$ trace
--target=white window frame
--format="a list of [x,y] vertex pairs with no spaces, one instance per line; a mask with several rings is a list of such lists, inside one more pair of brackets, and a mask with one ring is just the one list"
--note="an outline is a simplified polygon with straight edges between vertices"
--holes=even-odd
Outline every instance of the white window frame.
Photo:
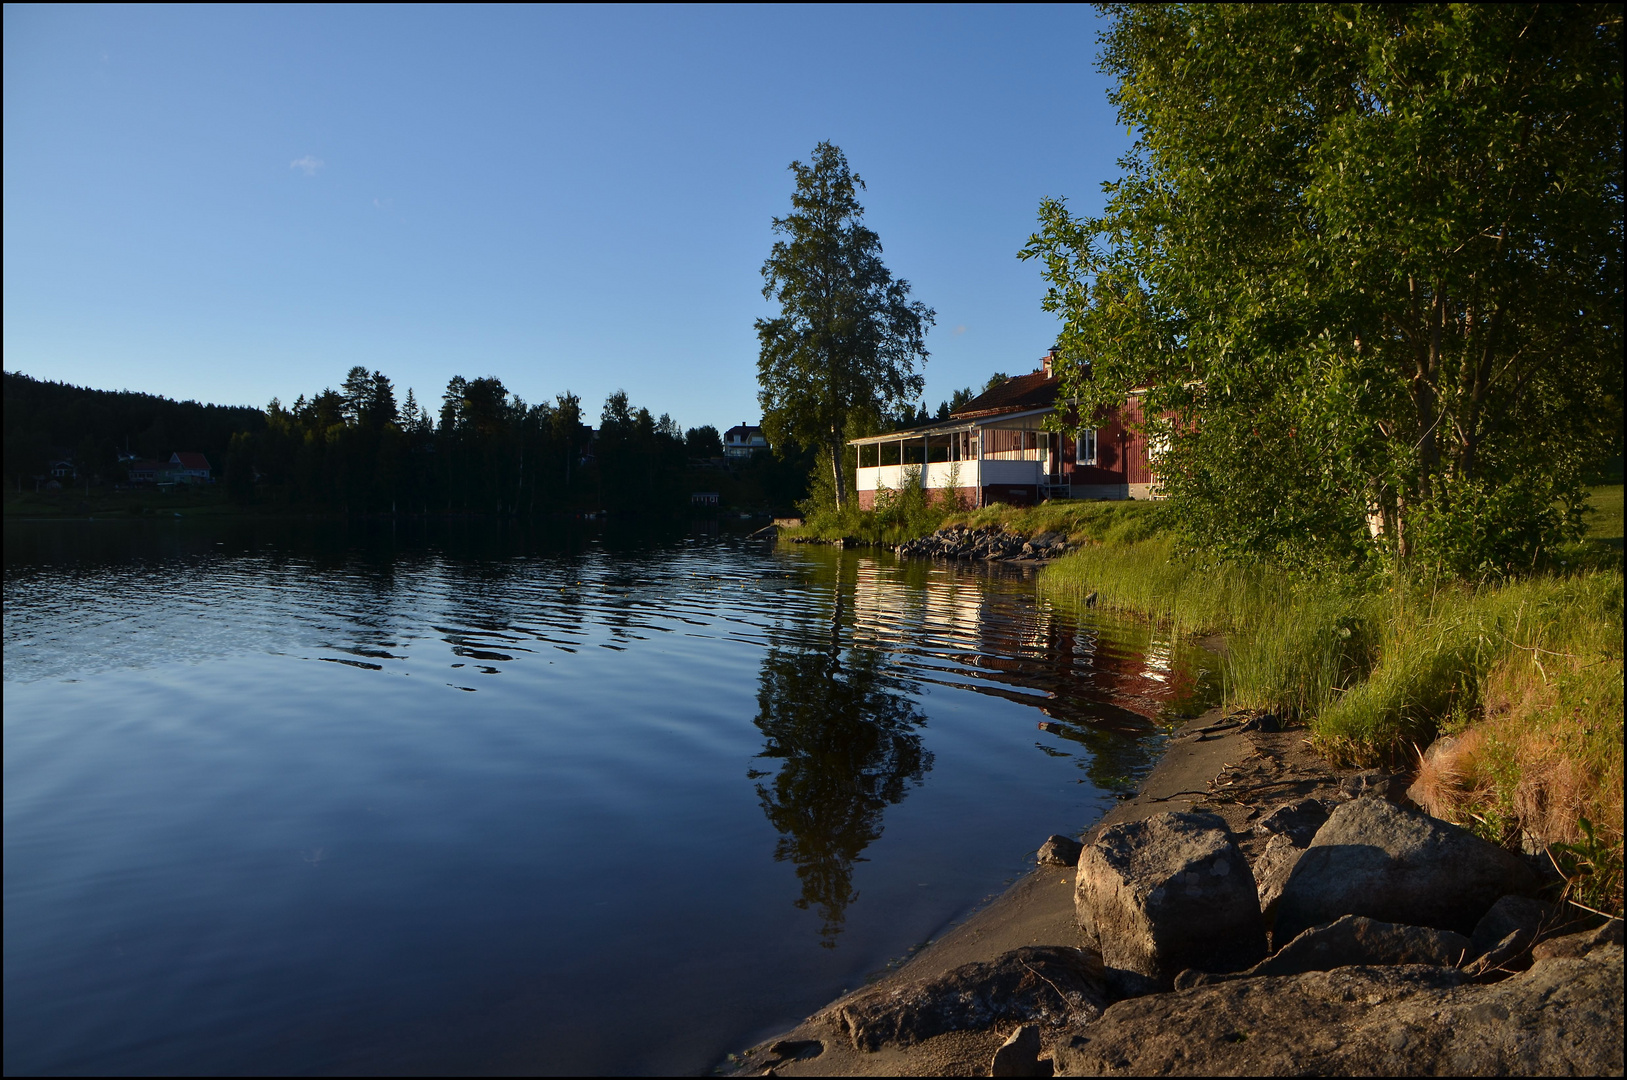
[[1076,436],[1075,459],[1076,464],[1093,466],[1097,464],[1097,431],[1093,429],[1080,429]]

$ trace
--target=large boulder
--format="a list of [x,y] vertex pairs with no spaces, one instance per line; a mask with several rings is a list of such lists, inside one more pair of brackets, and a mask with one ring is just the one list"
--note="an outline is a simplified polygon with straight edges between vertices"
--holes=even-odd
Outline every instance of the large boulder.
[[1246,967],[1263,956],[1266,947],[1255,882],[1248,864],[1219,816],[1205,812],[1169,812],[1140,821],[1110,826],[1080,855],[1075,888],[1076,915],[1088,945],[1099,949],[1106,964],[1152,977],[1168,985],[1180,970],[1232,971]]
[[932,979],[864,991],[838,1002],[825,1015],[858,1051],[872,1052],[886,1045],[908,1046],[948,1032],[987,1029],[999,1023],[1035,1021],[1056,1024],[1070,1018],[1095,1018],[1107,1004],[1101,958],[1089,950],[1050,946],[1019,948],[991,962],[966,964]]
[[1538,962],[1531,970],[1496,984],[1472,985],[1463,972],[1443,966],[1349,967],[1290,976],[1243,979],[1114,1004],[1094,1022],[1072,1025],[1054,1037],[1052,1055],[1058,1075],[1117,1075],[1622,1075],[1623,1066],[1623,999],[1622,948],[1603,945],[1582,958],[1559,958]]
[[1459,828],[1419,812],[1401,808],[1380,797],[1362,797],[1343,804],[1334,810],[1293,868],[1277,903],[1275,940],[1286,941],[1307,929],[1353,913],[1381,921],[1472,933],[1479,919],[1504,895],[1533,892],[1540,882],[1520,858]]

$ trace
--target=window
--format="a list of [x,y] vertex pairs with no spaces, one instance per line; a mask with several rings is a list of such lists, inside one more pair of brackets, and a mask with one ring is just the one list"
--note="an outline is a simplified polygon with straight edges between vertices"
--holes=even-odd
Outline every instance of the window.
[[1095,465],[1097,461],[1097,431],[1093,429],[1081,429],[1076,439],[1076,452],[1075,459],[1077,464],[1086,465]]

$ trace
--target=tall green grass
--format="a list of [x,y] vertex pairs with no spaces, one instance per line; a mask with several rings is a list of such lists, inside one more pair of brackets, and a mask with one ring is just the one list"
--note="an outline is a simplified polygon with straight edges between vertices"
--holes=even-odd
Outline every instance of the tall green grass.
[[1475,586],[1461,583],[1437,587],[1395,585],[1379,597],[1374,613],[1375,663],[1367,678],[1322,710],[1312,724],[1316,738],[1338,756],[1359,761],[1374,761],[1426,745],[1439,731],[1463,727],[1485,712],[1487,679],[1514,660],[1533,678],[1546,684],[1550,667],[1557,675],[1579,663],[1588,668],[1621,667],[1623,577],[1619,571],[1607,570]]
[[[1427,808],[1501,843],[1545,847],[1587,870],[1571,877],[1580,897],[1614,911],[1621,910],[1623,827],[1623,573],[1617,566],[1484,584],[1412,581],[1398,575],[1365,579],[1294,578],[1266,567],[1208,563],[1178,554],[1169,539],[1090,547],[1055,563],[1040,576],[1040,589],[1062,606],[1095,606],[1142,614],[1184,634],[1224,634],[1223,684],[1228,705],[1277,711],[1303,719],[1317,748],[1334,762],[1419,769]],[[1422,751],[1441,734],[1461,737],[1454,749],[1426,769]]]
[[1320,745],[1338,759],[1367,764],[1402,758],[1430,740],[1455,717],[1471,716],[1480,704],[1480,684],[1512,648],[1556,651],[1568,642],[1608,661],[1604,642],[1616,641],[1616,663],[1620,657],[1622,574],[1609,570],[1488,585],[1411,583],[1400,580],[1297,579],[1265,567],[1207,563],[1178,555],[1169,539],[1119,545],[1104,544],[1075,553],[1048,568],[1039,581],[1041,590],[1060,603],[1081,608],[1093,594],[1096,606],[1143,614],[1181,633],[1227,635],[1223,670],[1227,704],[1282,711],[1306,719]]
[[1125,544],[1105,544],[1083,550],[1051,566],[1041,578],[1040,589],[1062,604],[1081,607],[1093,593],[1096,607],[1139,613],[1166,625],[1176,633],[1227,635],[1222,671],[1228,703],[1304,715],[1318,711],[1363,674],[1370,661],[1371,597],[1338,585],[1310,583],[1259,568],[1232,563],[1214,563],[1178,555],[1171,540],[1158,538]]

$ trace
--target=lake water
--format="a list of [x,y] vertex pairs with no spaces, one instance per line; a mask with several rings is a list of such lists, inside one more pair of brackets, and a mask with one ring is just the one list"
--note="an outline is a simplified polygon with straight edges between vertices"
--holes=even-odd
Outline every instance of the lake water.
[[536,533],[489,523],[339,524],[147,522],[7,523],[4,589],[4,1069],[16,1073],[696,1073],[815,1010],[953,924],[1025,869],[1047,833],[1080,831],[1152,765],[1176,716],[1194,714],[1213,694],[1202,656],[1129,621],[1074,621],[1037,600],[1031,571],[900,562],[885,554],[768,544],[717,534]]

